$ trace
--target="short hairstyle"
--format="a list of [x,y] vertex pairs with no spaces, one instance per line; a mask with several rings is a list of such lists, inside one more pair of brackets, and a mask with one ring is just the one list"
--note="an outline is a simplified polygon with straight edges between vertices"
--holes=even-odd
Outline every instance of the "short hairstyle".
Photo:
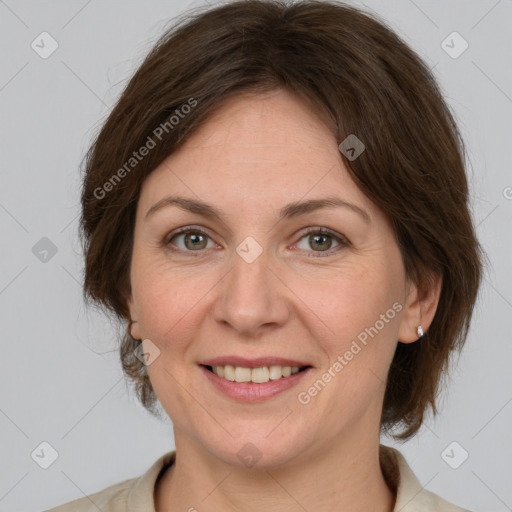
[[[436,402],[442,377],[447,373],[451,353],[464,347],[481,279],[483,255],[471,220],[465,164],[465,147],[455,121],[427,64],[384,22],[376,16],[339,2],[246,0],[186,13],[158,40],[129,81],[83,159],[80,233],[85,259],[83,295],[86,303],[95,302],[127,326],[119,347],[123,370],[134,385],[138,399],[155,416],[157,400],[144,365],[135,354],[140,341],[131,338],[129,327],[130,270],[136,208],[144,178],[183,143],[227,99],[241,92],[261,93],[281,89],[295,93],[321,112],[338,143],[353,133],[365,144],[365,151],[356,160],[341,156],[351,176],[361,191],[390,217],[407,277],[421,287],[428,286],[434,274],[443,277],[438,308],[428,332],[417,343],[398,343],[388,374],[381,420],[381,431],[403,441],[417,433],[428,407],[437,415]],[[401,433],[391,430],[401,425]]]

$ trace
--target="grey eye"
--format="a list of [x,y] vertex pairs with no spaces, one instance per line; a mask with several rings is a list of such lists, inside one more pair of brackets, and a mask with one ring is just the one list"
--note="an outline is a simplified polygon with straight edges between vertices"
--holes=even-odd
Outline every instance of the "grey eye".
[[339,243],[333,235],[326,233],[321,233],[318,232],[314,233],[309,233],[302,237],[301,240],[305,240],[308,247],[300,246],[301,242],[299,242],[296,246],[302,249],[309,250],[309,248],[313,248],[317,252],[322,252],[330,250],[333,246],[333,241],[337,244],[333,247],[340,245]]

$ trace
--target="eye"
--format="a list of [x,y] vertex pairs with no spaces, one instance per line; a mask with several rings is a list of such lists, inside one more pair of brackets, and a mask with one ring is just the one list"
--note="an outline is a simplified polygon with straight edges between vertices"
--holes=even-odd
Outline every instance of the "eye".
[[[199,252],[203,249],[212,248],[207,246],[209,240],[213,243],[207,233],[200,229],[192,227],[188,227],[180,229],[169,237],[165,243],[165,245],[175,245],[180,250],[187,252]],[[175,240],[179,240],[181,238],[184,244],[180,247],[179,243],[171,243]]]
[[[308,251],[308,247],[318,249],[311,252],[316,252],[325,253],[329,255],[337,249],[349,246],[348,241],[343,237],[337,235],[325,228],[312,228],[303,235],[300,240],[305,240],[305,247],[300,247],[300,242],[295,246]],[[333,250],[333,239],[336,243]]]
[[[304,233],[295,247],[311,252],[330,254],[350,245],[347,239],[330,231],[329,229],[316,227],[310,229]],[[192,226],[188,226],[177,230],[169,235],[164,241],[164,246],[173,246],[177,248],[172,250],[187,252],[201,252],[205,249],[210,249],[216,246],[207,233],[202,229]],[[310,251],[307,247],[315,249],[314,251]],[[333,247],[333,240],[337,245]],[[302,242],[306,247],[300,245]],[[207,242],[211,242],[210,247]]]

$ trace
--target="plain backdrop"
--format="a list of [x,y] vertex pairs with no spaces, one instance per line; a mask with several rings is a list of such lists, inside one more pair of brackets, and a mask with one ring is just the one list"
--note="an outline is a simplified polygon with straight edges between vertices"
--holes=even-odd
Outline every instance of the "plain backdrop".
[[[203,3],[172,0],[68,0],[64,1],[0,0],[1,63],[0,80],[1,159],[0,216],[1,239],[0,298],[2,349],[0,400],[0,511],[35,512],[90,494],[125,479],[141,475],[162,454],[174,449],[171,420],[158,421],[142,408],[123,378],[116,348],[117,327],[97,311],[85,308],[81,298],[82,254],[77,234],[80,186],[79,163],[90,142],[134,70],[173,17]],[[403,445],[384,438],[381,442],[400,448],[423,485],[450,501],[476,512],[512,511],[512,371],[512,343],[510,325],[512,314],[511,244],[512,206],[511,141],[512,127],[512,4],[511,0],[452,1],[401,0],[350,2],[375,12],[388,22],[432,67],[459,124],[469,152],[468,168],[475,224],[489,261],[467,344],[450,377],[437,419],[429,418],[417,437]]]

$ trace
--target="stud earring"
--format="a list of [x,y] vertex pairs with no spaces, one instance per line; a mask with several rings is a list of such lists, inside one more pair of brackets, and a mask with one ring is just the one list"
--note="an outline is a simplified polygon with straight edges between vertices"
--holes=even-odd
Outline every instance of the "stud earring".
[[421,325],[418,325],[417,330],[417,334],[420,339],[424,334],[424,333],[423,329]]

